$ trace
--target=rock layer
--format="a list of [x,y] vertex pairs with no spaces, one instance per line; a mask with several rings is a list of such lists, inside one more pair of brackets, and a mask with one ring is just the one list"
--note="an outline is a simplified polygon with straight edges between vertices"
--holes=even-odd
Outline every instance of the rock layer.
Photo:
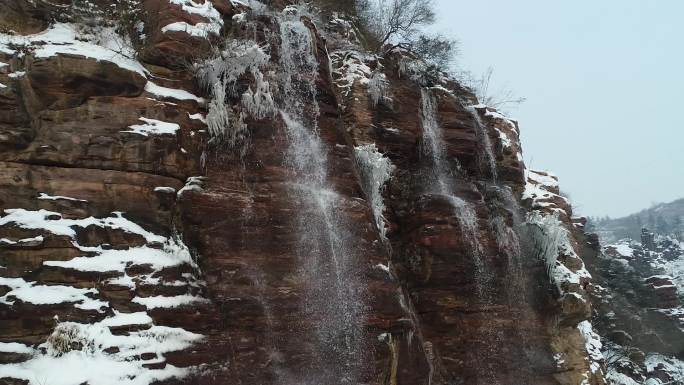
[[[7,38],[17,42],[0,53],[0,136],[0,251],[0,295],[1,377],[30,381],[38,359],[72,357],[129,363],[125,374],[139,382],[261,384],[601,384],[600,357],[592,355],[587,287],[568,204],[551,175],[524,170],[518,123],[477,102],[471,91],[446,78],[427,78],[408,53],[394,52],[382,57],[362,53],[341,20],[321,21],[299,9],[247,10],[242,2],[203,2],[154,0],[141,5],[156,17],[145,22],[146,43],[136,58],[96,57],[102,42],[62,42],[47,56],[40,49],[53,43],[33,36]],[[328,252],[302,249],[302,219],[317,208],[292,191],[298,187],[289,154],[294,139],[286,113],[297,107],[320,147],[325,164],[323,200],[330,199],[335,229],[329,244],[344,245],[349,266],[341,270],[330,261],[320,262],[321,276],[307,275],[307,262]],[[239,115],[250,140],[239,147],[210,136],[213,92],[201,98],[187,62],[205,63],[213,46],[232,41],[255,41],[270,59],[236,75],[226,101]],[[313,84],[313,95],[294,87],[313,102],[293,107],[282,83],[288,57],[287,42],[296,37],[309,39],[316,70],[308,77],[292,73],[303,84]],[[553,245],[551,268],[525,227],[532,212],[556,218],[567,242]],[[23,35],[47,28],[51,9],[27,3],[13,11],[25,18]],[[385,159],[390,181],[372,179],[373,164],[362,164],[357,148],[371,145],[372,159]],[[80,338],[91,328],[137,340],[142,352],[113,337],[104,341]],[[253,114],[244,98],[272,106],[263,115]],[[279,26],[287,22],[300,29],[301,35],[284,37]],[[428,151],[427,127],[438,131],[439,145]],[[100,384],[97,375],[85,373],[71,382]],[[59,292],[46,302],[35,298],[39,289]],[[558,268],[571,272],[567,282],[552,275]],[[340,322],[344,330],[336,330],[325,322]],[[352,310],[334,308],[337,302],[350,305]],[[353,299],[327,297],[346,292]],[[58,23],[55,28],[77,28]]]

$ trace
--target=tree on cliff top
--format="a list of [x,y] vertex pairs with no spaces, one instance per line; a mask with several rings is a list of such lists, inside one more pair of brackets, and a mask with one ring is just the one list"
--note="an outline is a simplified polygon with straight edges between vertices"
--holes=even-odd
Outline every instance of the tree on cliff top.
[[368,28],[375,36],[377,40],[375,49],[381,49],[385,44],[414,41],[420,27],[434,23],[435,15],[433,9],[433,5],[431,0],[365,0],[363,5],[365,10],[361,15],[366,17]]
[[445,70],[453,59],[456,51],[456,41],[439,35],[429,35],[422,33],[422,28],[433,23],[435,19],[432,0],[357,0],[358,16],[364,28],[368,48],[379,53],[385,53],[395,48],[404,49]]

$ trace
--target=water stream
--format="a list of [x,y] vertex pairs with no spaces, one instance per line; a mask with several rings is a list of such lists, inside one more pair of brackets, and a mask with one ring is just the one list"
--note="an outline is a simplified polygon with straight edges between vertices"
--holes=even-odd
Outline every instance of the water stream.
[[355,271],[357,251],[349,226],[341,215],[343,199],[335,190],[328,177],[328,155],[319,133],[315,82],[318,75],[318,66],[310,29],[289,8],[280,18],[280,66],[279,103],[280,115],[285,126],[288,142],[286,153],[286,165],[292,176],[289,189],[290,198],[297,204],[294,221],[299,239],[297,247],[299,270],[303,284],[302,317],[313,322],[313,330],[300,332],[314,334],[309,358],[311,369],[299,376],[298,384],[357,384],[364,358],[363,338],[364,308],[362,297],[362,283]]
[[478,111],[474,106],[470,106],[467,108],[473,117],[476,134],[479,142],[482,146],[482,151],[479,152],[479,157],[480,169],[484,174],[489,176],[491,180],[495,185],[498,181],[498,173],[495,158],[493,154],[493,148],[490,137],[486,131],[485,125],[482,122]]
[[522,345],[528,344],[518,336],[513,337],[508,335],[503,328],[492,328],[489,317],[498,317],[498,311],[506,309],[514,320],[523,322],[522,316],[528,312],[521,248],[518,231],[519,226],[522,222],[520,218],[520,208],[509,187],[500,185],[497,181],[497,171],[491,143],[477,111],[473,108],[469,108],[474,120],[477,139],[482,145],[478,159],[482,175],[490,181],[484,183],[486,201],[491,212],[489,226],[497,248],[491,256],[487,256],[479,238],[478,220],[474,209],[469,203],[455,195],[459,174],[451,171],[460,167],[448,159],[441,126],[437,117],[436,100],[430,89],[422,89],[421,107],[423,130],[423,153],[430,162],[430,193],[442,195],[449,200],[460,225],[463,237],[473,261],[478,306],[482,309],[479,317],[483,317],[483,327],[478,329],[476,346],[472,346],[473,353],[478,359],[476,384],[496,385],[502,382],[500,368],[493,367],[491,358],[500,354],[508,346],[524,351],[524,347],[517,347],[517,340]]
[[[423,130],[423,153],[431,163],[430,192],[445,197],[450,203],[461,228],[463,240],[467,244],[472,255],[476,270],[476,276],[481,277],[485,272],[485,267],[481,258],[483,248],[479,239],[479,229],[477,216],[473,207],[467,202],[454,194],[455,190],[454,177],[447,159],[446,150],[442,134],[442,129],[437,118],[436,100],[429,89],[423,88],[421,92],[421,114]],[[483,287],[478,287],[479,292]]]

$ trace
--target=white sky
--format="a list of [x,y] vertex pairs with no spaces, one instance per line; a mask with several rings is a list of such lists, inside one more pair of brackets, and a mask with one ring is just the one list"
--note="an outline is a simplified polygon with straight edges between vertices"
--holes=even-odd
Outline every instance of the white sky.
[[525,160],[531,168],[551,170],[559,176],[562,190],[569,194],[577,211],[585,215],[623,216],[647,207],[656,202],[665,202],[684,197],[684,11],[684,0],[583,0],[567,1],[519,0],[436,0],[438,21],[435,29],[460,41],[459,67],[480,75],[491,65],[495,70],[491,88],[506,86],[528,100],[510,114],[520,120]]

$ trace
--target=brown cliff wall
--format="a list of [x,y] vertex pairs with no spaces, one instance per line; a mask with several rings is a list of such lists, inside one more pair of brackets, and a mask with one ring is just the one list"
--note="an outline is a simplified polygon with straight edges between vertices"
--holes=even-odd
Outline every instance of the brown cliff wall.
[[[43,57],[36,39],[24,44],[25,56],[13,45],[1,53],[0,92],[0,206],[6,213],[0,220],[1,277],[0,341],[26,343],[25,352],[8,353],[1,376],[27,379],[37,358],[48,356],[56,364],[61,357],[38,347],[59,329],[54,321],[105,325],[122,313],[150,317],[148,321],[107,327],[112,334],[140,336],[135,331],[171,327],[185,340],[175,348],[152,347],[135,355],[130,376],[182,383],[277,384],[560,384],[601,383],[600,374],[589,375],[591,362],[577,324],[588,317],[587,308],[572,307],[564,290],[583,296],[583,287],[555,289],[524,225],[526,213],[544,199],[521,200],[531,184],[522,162],[517,123],[477,103],[471,92],[448,79],[427,83],[406,67],[408,58],[397,52],[380,59],[363,54],[335,31],[292,8],[271,12],[246,11],[243,5],[230,2],[195,3],[191,11],[165,0],[143,2],[144,9],[157,16],[145,25],[146,43],[133,65],[63,52]],[[240,95],[258,88],[258,75],[269,80],[276,110],[263,117],[244,115],[249,141],[240,149],[212,140],[202,120],[210,108],[194,84],[188,62],[202,62],[216,46],[232,39],[255,40],[270,56],[263,68],[239,73],[227,101],[244,113]],[[312,206],[305,194],[295,192],[299,184],[308,185],[292,162],[293,130],[284,113],[293,113],[291,95],[282,91],[283,56],[288,54],[279,26],[305,27],[312,46],[317,70],[313,76],[287,72],[300,85],[314,84],[315,98],[295,86],[295,97],[308,102],[301,110],[301,124],[314,129],[313,141],[321,146],[310,160],[325,157],[322,185],[331,201]],[[370,144],[393,165],[392,177],[381,187],[387,231],[384,239],[369,184],[355,148]],[[430,95],[444,147],[449,192],[431,190],[437,161],[426,155],[426,95]],[[46,304],[19,296],[19,278],[24,286],[59,285],[88,291],[83,299]],[[89,268],[76,257],[101,258],[110,249],[134,252],[144,247],[146,254],[129,255],[121,271]],[[116,362],[127,348],[97,343],[92,353],[76,340],[63,356],[105,357]],[[19,10],[30,33],[44,28],[50,9]],[[158,121],[179,125],[172,134],[126,132]],[[132,223],[121,227],[111,220],[89,226],[67,221],[89,218],[117,218],[117,212]],[[153,249],[184,257],[160,266],[148,262]],[[10,209],[47,210],[36,227]],[[200,23],[220,25],[223,35],[193,31]],[[72,225],[74,235],[55,234],[52,224]],[[469,228],[454,201],[474,212]],[[381,78],[381,97],[374,101],[373,76]],[[569,205],[563,203],[563,226],[571,226]],[[173,23],[184,23],[184,30],[161,31]],[[98,383],[97,377],[85,377],[74,383]],[[100,307],[78,308],[95,299]],[[177,368],[203,368],[190,374]]]

